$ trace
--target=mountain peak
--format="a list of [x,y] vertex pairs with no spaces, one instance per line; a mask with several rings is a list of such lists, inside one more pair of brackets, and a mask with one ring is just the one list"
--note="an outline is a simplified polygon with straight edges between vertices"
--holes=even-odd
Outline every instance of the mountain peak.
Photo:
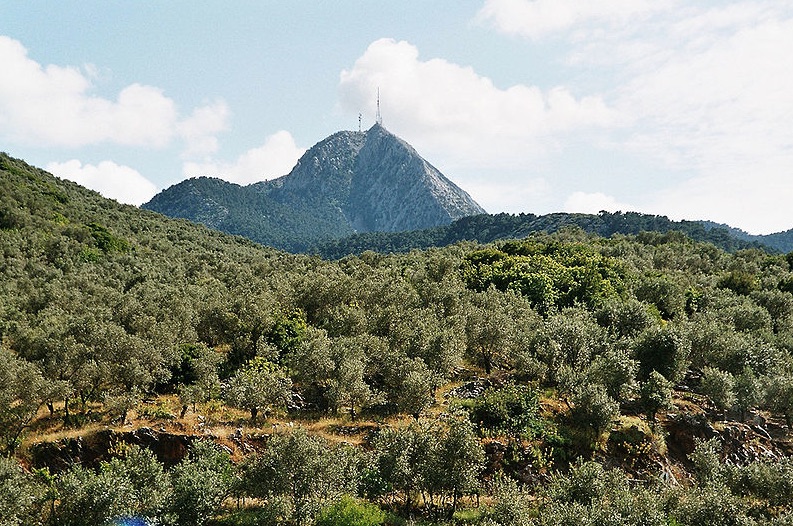
[[[485,212],[472,198],[417,153],[414,148],[378,123],[364,132],[339,131],[320,141],[304,153],[290,173],[277,179],[227,191],[205,183],[198,192],[193,184],[187,193],[177,185],[160,193],[143,207],[166,214],[198,221],[227,232],[244,235],[262,243],[293,250],[303,250],[307,245],[359,232],[386,231],[404,231],[446,225],[459,218]],[[223,217],[207,217],[216,209]]]

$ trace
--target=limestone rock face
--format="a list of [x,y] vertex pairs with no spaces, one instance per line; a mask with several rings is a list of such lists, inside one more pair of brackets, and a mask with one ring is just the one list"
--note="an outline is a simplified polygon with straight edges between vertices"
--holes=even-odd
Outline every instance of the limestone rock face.
[[390,133],[378,124],[365,133],[365,142],[359,152],[354,166],[347,214],[351,224],[356,231],[405,231],[444,225],[462,217],[484,213],[483,209],[464,191],[458,187],[418,154],[409,144]]
[[462,217],[486,213],[473,199],[424,159],[406,142],[377,124],[365,132],[342,131],[331,135],[308,150],[288,175],[243,187],[214,178],[203,177],[184,181],[158,194],[143,207],[174,217],[186,218],[226,232],[242,235],[258,242],[293,251],[303,250],[318,242],[339,238],[358,232],[395,232],[442,226]]

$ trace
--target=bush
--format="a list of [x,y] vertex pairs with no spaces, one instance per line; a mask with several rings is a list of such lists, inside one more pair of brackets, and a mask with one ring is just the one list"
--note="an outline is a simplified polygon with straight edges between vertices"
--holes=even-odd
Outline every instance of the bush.
[[474,423],[485,429],[518,435],[537,430],[540,422],[538,397],[536,391],[525,385],[516,385],[512,384],[501,388],[489,388],[480,399],[474,401],[470,411],[470,419]]
[[670,381],[676,383],[683,378],[687,369],[691,346],[689,341],[682,336],[677,330],[669,328],[663,328],[647,331],[639,337],[635,347],[635,356],[639,363],[639,379],[646,380],[653,370],[657,371]]
[[383,524],[385,517],[385,513],[375,505],[368,503],[359,501],[346,495],[332,504],[322,509],[315,519],[315,526],[374,526]]
[[38,511],[45,489],[35,478],[25,473],[15,460],[0,457],[0,523],[4,526],[13,526],[31,524]]
[[607,393],[604,387],[598,384],[584,384],[573,396],[574,406],[571,415],[574,422],[579,425],[591,428],[598,437],[602,434],[620,414],[619,405]]
[[707,367],[703,369],[703,375],[701,383],[701,389],[704,394],[709,397],[712,401],[719,409],[726,410],[732,407],[736,400],[735,393],[735,379],[730,373],[716,368]]
[[171,472],[173,492],[170,502],[170,510],[176,518],[174,522],[175,526],[199,526],[204,524],[217,512],[225,498],[229,495],[232,486],[234,469],[228,454],[210,442],[198,441],[192,445],[190,456],[178,464]]

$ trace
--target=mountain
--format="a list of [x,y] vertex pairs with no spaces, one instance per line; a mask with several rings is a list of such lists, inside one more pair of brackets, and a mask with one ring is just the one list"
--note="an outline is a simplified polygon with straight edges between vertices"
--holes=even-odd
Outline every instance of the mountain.
[[761,243],[781,252],[787,253],[793,251],[793,229],[775,233],[763,235],[758,235],[750,234],[742,230],[724,224],[707,221],[702,221],[703,226],[708,230],[717,229],[722,229],[726,230],[734,237],[741,240]]
[[483,209],[467,194],[417,153],[416,149],[378,124],[364,132],[340,131],[321,141],[306,152],[289,174],[273,180],[242,186],[212,178],[203,177],[186,180],[161,192],[142,207],[170,216],[184,218],[230,233],[242,235],[260,243],[292,251],[301,251],[322,241],[341,238],[359,232],[392,232],[422,229],[444,225],[463,217],[484,213]]
[[465,217],[443,226],[408,232],[375,232],[356,234],[345,238],[322,242],[309,251],[328,259],[338,259],[351,254],[360,254],[366,251],[386,253],[445,246],[464,241],[487,243],[499,240],[523,238],[533,233],[554,233],[568,227],[577,227],[590,234],[607,237],[617,234],[624,235],[635,235],[645,232],[660,233],[681,232],[693,240],[711,243],[728,252],[751,248],[787,252],[782,245],[774,244],[778,236],[793,236],[793,231],[767,236],[752,236],[725,225],[708,224],[698,221],[673,221],[664,216],[626,212],[600,212],[599,214],[557,213],[543,215],[527,214],[486,214]]

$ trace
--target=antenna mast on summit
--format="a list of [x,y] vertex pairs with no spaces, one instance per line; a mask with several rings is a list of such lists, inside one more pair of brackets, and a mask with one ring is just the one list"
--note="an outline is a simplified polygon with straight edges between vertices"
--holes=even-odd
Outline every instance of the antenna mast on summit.
[[376,118],[376,122],[378,125],[382,125],[382,119],[380,109],[380,90],[378,86],[377,93],[377,105]]

